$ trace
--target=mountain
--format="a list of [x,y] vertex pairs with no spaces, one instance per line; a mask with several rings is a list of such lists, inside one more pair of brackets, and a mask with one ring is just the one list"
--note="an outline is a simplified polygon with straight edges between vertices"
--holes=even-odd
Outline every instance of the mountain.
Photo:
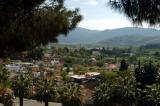
[[92,41],[88,40],[92,38],[92,35],[97,34],[100,32],[97,30],[91,30],[83,28],[77,27],[79,28],[77,28],[73,31],[68,34],[67,36],[61,35],[58,37],[58,41],[61,43],[88,43],[86,42],[92,43],[90,42]]
[[131,36],[127,35],[125,36],[121,36],[115,37],[98,42],[101,44],[117,45],[123,45],[134,46],[138,46],[150,44],[156,44],[160,43],[160,36],[145,36],[135,35]]
[[121,28],[109,30],[97,31],[99,30],[91,30],[83,28],[79,28],[79,27],[73,31],[68,34],[67,37],[61,35],[58,39],[60,43],[76,43],[74,44],[81,43],[100,43],[107,44],[124,45],[141,45],[150,43],[155,42],[159,42],[160,40],[160,30],[158,30],[150,28],[146,28],[130,27]]

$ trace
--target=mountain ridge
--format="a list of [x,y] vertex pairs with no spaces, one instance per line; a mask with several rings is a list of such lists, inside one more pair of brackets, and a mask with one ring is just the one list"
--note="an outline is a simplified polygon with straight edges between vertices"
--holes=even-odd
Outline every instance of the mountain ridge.
[[[133,45],[136,40],[140,40],[141,37],[142,41],[140,44],[142,45],[144,41],[143,39],[146,39],[150,37],[153,39],[155,39],[155,37],[159,37],[158,38],[160,42],[160,37],[157,36],[160,36],[160,30],[155,29],[151,28],[147,28],[129,27],[113,29],[107,29],[102,31],[96,30],[92,30],[78,27],[73,31],[68,34],[67,37],[65,37],[62,35],[59,37],[58,38],[59,42],[62,43],[78,44],[81,43],[87,44],[96,43],[104,43],[102,44],[109,43],[114,43],[114,41],[117,45],[120,44],[124,44],[126,45],[130,43],[131,42],[133,42]],[[131,41],[129,42],[127,44],[127,41]],[[134,40],[133,37],[133,36],[135,36]],[[119,40],[122,41],[120,43]],[[118,40],[115,39],[120,39]],[[126,38],[127,36],[127,40]],[[124,39],[126,40],[123,40]]]

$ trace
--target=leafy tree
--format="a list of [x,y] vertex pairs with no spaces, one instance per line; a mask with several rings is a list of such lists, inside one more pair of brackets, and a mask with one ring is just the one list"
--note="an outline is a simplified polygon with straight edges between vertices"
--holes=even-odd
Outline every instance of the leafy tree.
[[25,75],[21,73],[19,75],[15,77],[14,82],[13,80],[12,88],[15,94],[15,96],[19,97],[20,106],[23,106],[23,98],[24,98],[25,96],[26,98],[29,93],[29,89],[30,91],[31,84],[29,76]]
[[159,10],[160,1],[158,0],[146,0],[148,1],[144,0],[110,0],[109,5],[110,3],[111,7],[120,12],[125,14],[131,21],[132,19],[132,22],[138,24],[142,24],[142,22],[146,22],[150,24],[151,25],[155,25],[160,24],[160,8]]
[[120,69],[119,70],[121,71],[128,70],[128,65],[126,61],[127,60],[122,59],[124,60],[121,60]]
[[144,87],[146,85],[153,85],[151,84],[156,83],[158,76],[158,68],[150,62],[149,63],[145,63],[143,67],[140,65],[140,61],[139,64],[139,66],[135,69],[135,73],[136,81],[140,83],[141,83],[142,87]]
[[2,0],[0,2],[0,22],[1,26],[0,27],[0,44],[1,56],[3,56],[7,53],[18,52],[27,50],[31,50],[40,45],[44,45],[48,43],[49,42],[57,41],[56,37],[60,34],[64,34],[66,35],[69,31],[74,29],[79,21],[81,20],[81,16],[79,15],[79,11],[78,9],[72,10],[67,9],[64,5],[64,0],[33,0]]

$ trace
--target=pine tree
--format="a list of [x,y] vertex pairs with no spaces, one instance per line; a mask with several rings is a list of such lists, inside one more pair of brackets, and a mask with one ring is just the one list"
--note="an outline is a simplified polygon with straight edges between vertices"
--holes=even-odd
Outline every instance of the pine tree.
[[143,67],[141,65],[140,67],[140,62],[139,62],[139,66],[135,69],[135,73],[136,81],[142,84],[142,86],[148,85],[152,85],[153,84],[157,81],[158,75],[158,68],[154,65],[151,63],[151,60],[149,63],[145,63]]
[[128,65],[126,61],[127,60],[122,59],[124,60],[121,60],[121,62],[119,70],[121,71],[128,70]]

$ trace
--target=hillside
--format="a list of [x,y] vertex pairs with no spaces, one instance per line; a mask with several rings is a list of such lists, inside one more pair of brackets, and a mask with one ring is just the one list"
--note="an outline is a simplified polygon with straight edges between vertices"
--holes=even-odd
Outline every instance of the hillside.
[[125,27],[127,28],[122,28],[110,30],[99,31],[97,30],[91,30],[83,28],[78,28],[71,32],[65,37],[66,36],[61,35],[58,39],[60,43],[72,43],[76,44],[81,43],[87,43],[85,44],[92,43],[101,43],[106,44],[104,43],[111,44],[120,45],[118,44],[127,45],[140,45],[148,43],[157,42],[159,42],[160,40],[160,30],[153,29],[149,28],[145,28],[129,27]]
[[126,36],[128,35],[124,36],[121,36],[115,37],[98,42],[101,44],[119,45],[123,45],[134,46],[139,46],[149,44],[160,43],[160,36],[146,36],[134,35],[130,36],[132,35],[128,36],[130,35]]

